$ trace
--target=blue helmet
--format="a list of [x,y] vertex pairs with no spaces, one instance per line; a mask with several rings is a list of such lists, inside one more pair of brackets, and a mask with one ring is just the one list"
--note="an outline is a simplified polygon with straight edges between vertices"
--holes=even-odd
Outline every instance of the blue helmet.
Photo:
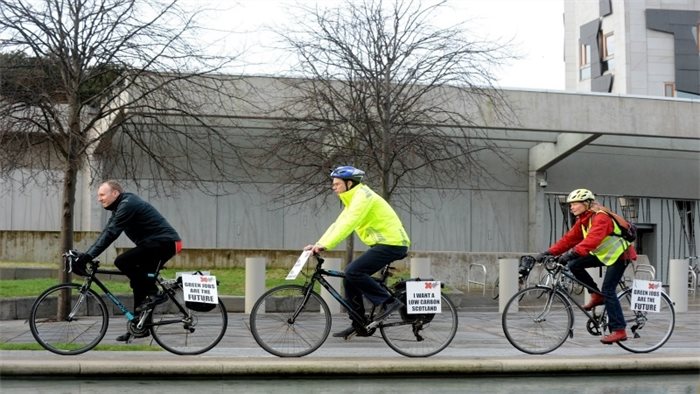
[[330,178],[339,178],[345,180],[351,180],[357,183],[360,183],[365,174],[365,172],[354,167],[350,166],[339,166],[333,170],[330,174]]

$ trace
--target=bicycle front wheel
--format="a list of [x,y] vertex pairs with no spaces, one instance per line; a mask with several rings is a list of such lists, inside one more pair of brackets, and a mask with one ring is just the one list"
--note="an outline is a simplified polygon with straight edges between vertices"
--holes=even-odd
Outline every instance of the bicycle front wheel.
[[[218,344],[225,334],[228,322],[228,315],[223,303],[220,298],[217,304],[211,304],[208,308],[195,310],[187,308],[183,295],[182,287],[178,285],[169,299],[165,303],[154,306],[151,316],[152,325],[151,332],[154,340],[163,348],[172,353],[180,355],[193,355],[205,353]],[[205,307],[209,304],[199,304]]]
[[631,352],[638,353],[647,353],[656,350],[665,344],[672,335],[675,325],[675,310],[672,302],[668,296],[662,292],[658,311],[638,311],[632,310],[632,289],[628,289],[618,295],[629,334],[631,333],[626,341],[618,342],[619,346]]
[[507,339],[516,349],[529,354],[546,354],[560,347],[571,333],[573,324],[573,313],[571,305],[563,295],[551,288],[531,287],[517,292],[508,302],[502,314],[502,328]]
[[329,334],[331,326],[331,316],[326,302],[316,293],[311,291],[306,299],[307,288],[299,285],[284,285],[272,289],[263,294],[255,303],[250,314],[250,329],[255,340],[263,349],[272,354],[281,357],[300,357],[311,353],[319,348],[325,341]]
[[[387,345],[400,354],[409,357],[427,357],[438,353],[447,347],[453,339],[456,333],[458,325],[458,317],[456,309],[447,296],[441,295],[441,313],[429,314],[408,314],[405,306],[388,316],[379,326],[381,334]],[[399,299],[406,300],[405,290],[395,295]]]
[[[95,347],[102,339],[107,331],[109,321],[107,308],[103,300],[93,290],[88,289],[81,292],[82,285],[69,283],[53,286],[42,293],[33,304],[30,312],[29,321],[31,333],[39,344],[47,350],[60,355],[75,355],[83,353]],[[62,293],[71,300],[70,307],[65,316],[58,316],[58,303],[59,297]]]

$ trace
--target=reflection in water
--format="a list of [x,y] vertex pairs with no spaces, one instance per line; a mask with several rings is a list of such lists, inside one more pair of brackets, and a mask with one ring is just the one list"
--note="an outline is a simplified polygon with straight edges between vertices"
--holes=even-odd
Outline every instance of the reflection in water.
[[377,393],[425,394],[435,392],[440,394],[461,393],[501,393],[505,394],[554,393],[629,394],[651,394],[670,393],[696,394],[700,392],[699,376],[695,374],[661,375],[561,376],[545,378],[537,377],[489,377],[467,378],[402,378],[376,379],[364,377],[350,377],[346,379],[252,379],[168,380],[17,380],[2,378],[0,389],[3,394],[38,393],[122,394],[152,392],[162,392],[170,394],[219,393],[244,392],[248,394],[266,393],[305,394],[323,394],[331,392],[336,394]]

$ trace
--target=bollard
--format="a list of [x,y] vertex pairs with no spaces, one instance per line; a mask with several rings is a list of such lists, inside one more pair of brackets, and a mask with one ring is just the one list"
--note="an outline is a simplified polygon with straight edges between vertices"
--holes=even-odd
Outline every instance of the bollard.
[[[602,284],[604,279],[606,267],[593,267],[591,268],[586,268],[586,270],[590,275],[600,291],[602,288]],[[591,296],[588,290],[584,288],[583,292],[584,296],[584,305],[590,301]]]
[[671,259],[669,266],[669,296],[674,303],[675,313],[684,313],[688,311],[688,275],[689,259]]
[[[266,259],[263,257],[247,257],[245,260],[245,313],[249,315],[255,303],[265,291],[265,279]],[[265,311],[264,306],[261,310],[261,311]]]
[[[518,290],[519,259],[498,259],[499,267],[499,313],[503,312],[507,303]],[[517,303],[512,310],[514,312],[518,312]]]
[[414,257],[410,259],[410,274],[411,278],[432,279],[431,272],[431,262],[430,258],[426,257]]
[[[321,296],[326,302],[329,308],[331,315],[341,313],[341,307],[339,303],[331,295],[325,288],[321,288]],[[327,270],[332,270],[341,271],[341,258],[326,258],[323,264],[323,268]],[[327,277],[328,282],[337,290],[342,294],[342,279],[334,277]]]

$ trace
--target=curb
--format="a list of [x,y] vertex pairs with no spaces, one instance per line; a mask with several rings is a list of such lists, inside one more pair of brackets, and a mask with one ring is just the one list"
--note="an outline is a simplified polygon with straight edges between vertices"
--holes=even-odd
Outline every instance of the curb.
[[33,361],[29,360],[0,361],[0,375],[4,377],[53,376],[108,377],[238,377],[346,376],[393,376],[416,377],[452,376],[525,375],[530,376],[559,374],[623,374],[653,371],[657,372],[700,373],[700,358],[687,356],[649,359],[639,359],[627,358],[602,360],[596,357],[576,358],[561,357],[541,359],[531,358],[455,359],[417,359],[375,360],[359,359],[351,360],[336,358],[287,360],[254,358],[244,359],[187,357],[175,359],[130,359],[128,363],[123,360],[91,360],[69,359]]

